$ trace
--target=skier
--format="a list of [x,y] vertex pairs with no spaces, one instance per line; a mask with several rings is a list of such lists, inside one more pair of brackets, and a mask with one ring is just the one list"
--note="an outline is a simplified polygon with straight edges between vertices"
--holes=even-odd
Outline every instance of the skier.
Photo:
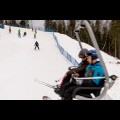
[[34,34],[34,38],[36,38],[36,34]]
[[35,28],[35,34],[37,34],[37,30]]
[[20,28],[18,31],[18,37],[21,37]]
[[36,50],[37,47],[39,50],[39,43],[36,41],[34,45],[36,47],[34,49]]
[[[72,100],[72,94],[75,89],[82,86],[83,87],[100,87],[102,82],[102,86],[103,84],[103,79],[93,79],[91,80],[83,80],[81,83],[81,80],[74,81],[70,83],[66,83],[65,85],[60,88],[59,95],[65,100]],[[96,55],[98,54],[94,54],[90,53],[87,56],[87,60],[89,63],[86,68],[85,73],[85,75],[83,76],[88,77],[100,77],[104,76],[104,72],[100,63],[100,61],[97,61],[98,56]],[[82,94],[90,94],[92,91],[92,93],[96,93],[96,90],[84,90],[86,89],[82,90],[83,89],[79,90],[79,93]],[[78,77],[79,77],[79,74],[75,75]],[[100,89],[99,92],[100,94]]]
[[11,33],[11,26],[9,26],[9,33]]
[[88,64],[87,59],[85,55],[89,53],[90,52],[86,49],[83,49],[79,52],[78,57],[82,59],[82,61],[77,68],[72,69],[68,68],[69,69],[65,74],[61,83],[60,86],[55,88],[54,92],[58,94],[59,94],[60,88],[61,87],[65,84],[69,82],[70,82],[70,80],[72,76],[72,75],[79,74],[80,77],[84,77],[85,69]]
[[24,38],[27,34],[28,33],[24,32],[23,36]]
[[19,28],[18,33],[20,33],[20,29]]

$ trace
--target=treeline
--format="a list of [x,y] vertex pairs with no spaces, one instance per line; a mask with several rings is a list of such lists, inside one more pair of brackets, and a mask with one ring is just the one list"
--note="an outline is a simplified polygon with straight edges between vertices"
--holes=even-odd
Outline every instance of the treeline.
[[[91,20],[88,20],[90,24],[91,25],[97,41],[100,49],[101,50],[109,54],[110,55],[111,55],[120,59],[120,20],[93,20],[95,21]],[[48,29],[46,28],[52,29],[56,32],[63,33],[61,34],[66,34],[72,38],[76,39],[75,33],[74,32],[76,20],[45,20],[45,28]],[[85,27],[84,29],[81,29],[80,33],[79,33],[81,41],[86,43],[92,46],[93,46],[91,40],[87,31]]]
[[21,20],[18,22],[15,20],[6,20],[5,19],[4,24],[13,26],[20,27],[29,28],[29,20]]

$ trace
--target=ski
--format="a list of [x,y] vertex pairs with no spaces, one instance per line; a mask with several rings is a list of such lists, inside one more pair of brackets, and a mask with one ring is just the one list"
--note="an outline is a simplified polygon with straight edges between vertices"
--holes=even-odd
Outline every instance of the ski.
[[[45,100],[55,100],[53,99],[48,96],[43,96],[42,99]],[[61,99],[56,99],[59,100],[63,100]]]
[[35,79],[34,81],[45,86],[49,87],[54,89],[56,87],[53,85],[51,85],[45,82]]
[[55,85],[51,85],[45,82],[41,81],[37,79],[34,80],[34,81],[45,86],[55,89],[60,87],[60,85],[59,84]]
[[45,100],[53,100],[51,98],[47,96],[43,96],[42,99]]

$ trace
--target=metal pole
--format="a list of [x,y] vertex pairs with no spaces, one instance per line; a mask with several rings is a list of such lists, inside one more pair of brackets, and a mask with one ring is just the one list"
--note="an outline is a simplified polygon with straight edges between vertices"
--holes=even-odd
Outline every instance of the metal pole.
[[[103,93],[102,96],[106,94],[106,92],[109,87],[109,77],[108,72],[106,68],[105,64],[101,55],[99,47],[96,41],[96,39],[93,32],[91,27],[87,20],[83,20],[82,22],[81,20],[81,24],[86,26],[87,30],[89,34],[93,44],[95,48],[100,61],[104,71],[106,79],[105,88]],[[100,98],[100,97],[101,96],[97,97]]]
[[78,32],[80,32],[80,30],[82,27],[80,25],[81,20],[78,22],[76,19],[76,24],[74,32],[75,32],[77,40],[78,40],[79,45],[81,49],[83,49],[80,38]]
[[75,32],[77,40],[78,40],[80,48],[83,49],[80,38],[78,34],[78,32]]

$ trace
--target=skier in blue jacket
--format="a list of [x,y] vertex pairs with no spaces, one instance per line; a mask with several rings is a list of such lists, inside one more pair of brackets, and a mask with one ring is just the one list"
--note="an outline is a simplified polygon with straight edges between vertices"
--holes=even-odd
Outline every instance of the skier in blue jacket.
[[[90,64],[87,65],[86,70],[85,77],[103,77],[104,76],[104,72],[101,65],[99,61],[97,61],[98,56],[96,55],[98,54],[92,54],[90,53],[87,58],[87,60]],[[101,79],[93,79],[92,82],[93,82],[97,85],[99,85],[99,83]],[[87,70],[88,72],[91,68],[92,70],[92,75],[91,76],[87,75]]]
[[[78,80],[74,82],[74,81],[70,83],[66,83],[62,88],[61,86],[61,90],[59,95],[65,100],[72,100],[72,94],[75,88],[76,90],[76,88],[81,86],[84,87],[99,87],[100,85],[100,83],[101,79],[91,79],[93,80],[85,79],[87,80],[82,80],[82,83],[81,80]],[[88,52],[90,53],[86,54],[87,56],[87,60],[89,64],[87,66],[85,71],[85,75],[83,76],[88,77],[100,77],[104,76],[104,72],[101,65],[99,61],[97,61],[98,57],[96,53]],[[89,94],[92,92],[89,90],[87,90],[83,89],[85,90],[80,90],[79,93],[82,94]],[[79,77],[79,74],[75,73],[77,74],[74,74],[75,77]]]

